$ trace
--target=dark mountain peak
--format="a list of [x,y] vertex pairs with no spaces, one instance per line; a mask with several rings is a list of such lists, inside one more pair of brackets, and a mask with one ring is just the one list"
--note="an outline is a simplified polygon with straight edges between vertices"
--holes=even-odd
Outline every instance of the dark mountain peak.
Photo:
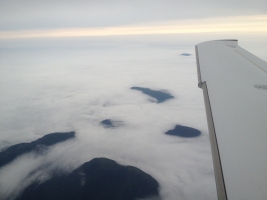
[[41,138],[29,143],[22,143],[13,145],[5,149],[4,151],[0,152],[0,167],[12,161],[19,156],[26,153],[33,151],[37,153],[42,154],[47,150],[47,146],[50,146],[60,142],[62,142],[69,139],[74,137],[75,136],[75,132],[71,132],[61,133],[57,132],[59,133],[51,133],[46,135]]
[[48,180],[40,184],[34,183],[25,189],[25,191],[16,200],[72,200],[74,199],[79,200],[133,200],[139,198],[144,198],[152,196],[158,196],[158,189],[159,185],[156,180],[146,173],[135,167],[119,165],[115,161],[105,158],[96,158],[83,164],[68,175],[55,176]]
[[100,122],[105,128],[115,127],[112,120],[108,119],[106,119]]
[[138,90],[143,92],[143,93],[148,95],[156,99],[157,101],[157,103],[162,103],[167,100],[170,99],[174,98],[175,97],[170,94],[166,92],[162,91],[152,90],[148,88],[138,87],[131,87],[132,90]]
[[57,143],[60,142],[64,141],[71,138],[75,137],[75,132],[71,131],[73,132],[66,132],[62,133],[62,132],[51,133],[44,136],[43,137],[36,140],[30,143],[37,145],[38,144],[49,146]]
[[111,170],[116,169],[121,166],[116,163],[115,161],[105,158],[95,158],[90,161],[85,163],[78,168],[78,169],[82,169],[83,171],[87,171],[93,168],[95,168],[99,170]]
[[191,137],[195,137],[200,136],[201,132],[199,130],[189,127],[178,125],[176,125],[175,128],[166,132],[165,133],[165,134],[170,135],[184,137],[188,138]]
[[105,128],[115,128],[123,125],[123,122],[121,121],[109,119],[106,119],[100,122],[100,124]]

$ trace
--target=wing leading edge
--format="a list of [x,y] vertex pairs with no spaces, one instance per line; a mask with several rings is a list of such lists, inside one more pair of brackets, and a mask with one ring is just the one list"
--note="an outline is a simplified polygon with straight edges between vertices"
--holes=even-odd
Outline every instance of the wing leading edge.
[[219,40],[201,43],[196,46],[198,77],[199,87],[203,89],[208,124],[217,189],[218,199],[239,200],[250,199],[267,200],[267,63],[240,47],[237,40]]

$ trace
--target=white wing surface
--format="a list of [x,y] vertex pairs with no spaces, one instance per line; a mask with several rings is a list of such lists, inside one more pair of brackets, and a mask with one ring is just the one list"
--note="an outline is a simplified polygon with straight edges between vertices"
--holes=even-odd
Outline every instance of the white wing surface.
[[239,200],[267,200],[267,63],[242,48],[238,46],[237,40],[220,40],[201,43],[196,46],[197,63],[199,84],[203,91],[210,136],[217,189],[218,199]]

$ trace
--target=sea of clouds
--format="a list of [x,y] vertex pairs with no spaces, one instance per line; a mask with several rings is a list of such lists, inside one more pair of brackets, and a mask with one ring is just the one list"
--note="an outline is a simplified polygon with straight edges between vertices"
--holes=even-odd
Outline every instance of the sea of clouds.
[[[160,183],[160,195],[162,199],[171,200],[181,199],[186,200],[213,200],[217,198],[207,126],[202,90],[197,87],[197,74],[195,58],[194,45],[199,42],[211,39],[222,39],[215,36],[179,35],[162,36],[121,36],[72,39],[30,39],[1,41],[0,56],[0,106],[0,149],[19,143],[33,141],[48,133],[76,131],[76,138],[50,147],[43,155],[29,153],[22,156],[0,169],[0,195],[2,199],[13,198],[35,179],[42,181],[48,179],[54,171],[69,172],[95,157],[104,157],[115,160],[118,164],[135,166],[154,177]],[[191,138],[183,138],[163,134],[178,124],[194,128],[202,132],[201,137]],[[131,90],[133,86],[149,88],[155,90],[164,90],[175,97],[159,104],[152,98],[139,91]],[[105,119],[111,119],[119,122],[120,126],[113,128],[105,128],[99,123]],[[248,36],[244,44],[262,56],[262,49],[254,47]],[[192,56],[182,56],[181,53],[190,53]]]

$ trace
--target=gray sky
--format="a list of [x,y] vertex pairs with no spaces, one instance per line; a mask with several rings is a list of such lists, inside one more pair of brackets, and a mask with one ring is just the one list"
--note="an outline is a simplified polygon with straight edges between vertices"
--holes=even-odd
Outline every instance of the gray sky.
[[155,0],[139,0],[123,1],[119,0],[111,1],[103,0],[99,1],[93,0],[87,1],[83,0],[77,1],[63,0],[55,1],[49,0],[45,1],[37,0],[26,0],[22,1],[18,0],[0,0],[0,30],[42,29],[53,28],[88,27],[118,26],[152,22],[187,19],[211,18],[218,17],[235,16],[258,15],[267,15],[267,2],[264,0],[257,0],[253,1],[247,0],[240,0],[232,1],[228,0],[220,1],[203,0],[199,1],[185,1],[169,0],[165,1]]

